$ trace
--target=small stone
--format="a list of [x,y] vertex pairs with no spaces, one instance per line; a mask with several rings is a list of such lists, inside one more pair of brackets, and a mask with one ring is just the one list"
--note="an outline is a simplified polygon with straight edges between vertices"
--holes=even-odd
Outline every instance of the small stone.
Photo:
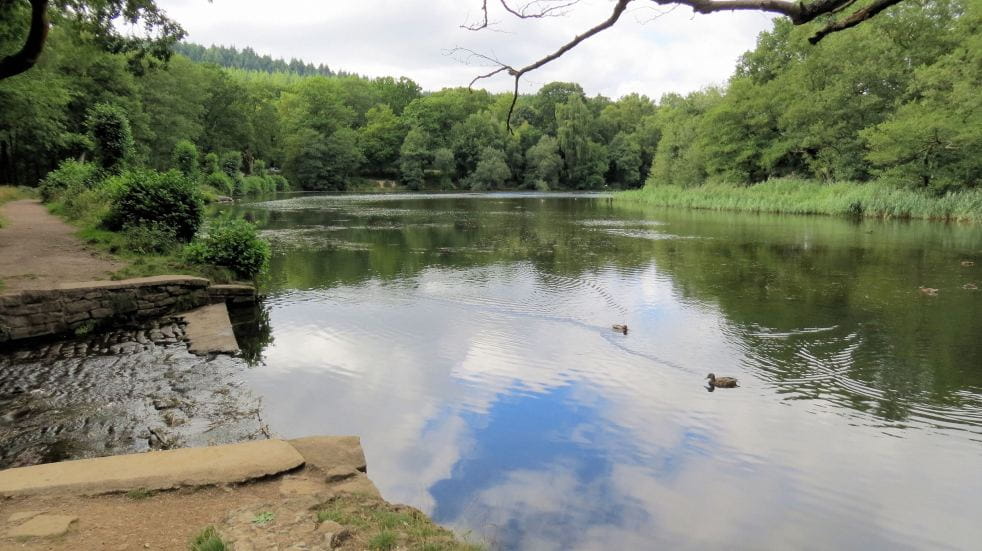
[[12,523],[16,523],[31,519],[43,513],[43,511],[27,511],[21,512],[14,513],[8,518],[8,522]]
[[78,517],[74,516],[41,514],[36,516],[27,522],[21,525],[7,531],[6,536],[9,538],[45,538],[61,536],[67,532],[72,524],[78,521]]

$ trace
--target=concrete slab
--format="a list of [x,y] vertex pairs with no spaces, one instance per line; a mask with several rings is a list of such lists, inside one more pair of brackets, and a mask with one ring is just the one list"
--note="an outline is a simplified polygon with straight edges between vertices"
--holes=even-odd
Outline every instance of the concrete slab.
[[138,489],[161,490],[183,487],[238,483],[288,471],[304,464],[304,457],[292,446],[283,440],[266,440],[201,448],[190,448],[111,457],[62,462],[0,471],[0,496],[55,494],[93,495]]
[[225,303],[218,303],[195,309],[180,315],[186,322],[185,335],[188,341],[188,349],[191,353],[200,355],[217,354],[236,354],[240,351],[235,338],[231,321]]

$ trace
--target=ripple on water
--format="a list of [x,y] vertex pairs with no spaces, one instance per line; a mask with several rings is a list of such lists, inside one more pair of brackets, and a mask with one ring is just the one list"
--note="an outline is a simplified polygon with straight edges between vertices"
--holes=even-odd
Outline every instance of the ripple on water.
[[771,385],[787,400],[826,401],[836,405],[828,411],[861,420],[868,426],[900,426],[906,428],[944,428],[982,435],[982,395],[964,390],[949,395],[946,404],[940,404],[930,388],[920,388],[908,378],[894,380],[883,378],[891,373],[891,366],[884,365],[882,357],[871,357],[873,348],[867,346],[860,332],[844,333],[837,327],[828,327],[776,332],[756,328],[751,331],[732,330],[738,334],[730,341],[742,349],[747,366],[753,369],[756,375]]

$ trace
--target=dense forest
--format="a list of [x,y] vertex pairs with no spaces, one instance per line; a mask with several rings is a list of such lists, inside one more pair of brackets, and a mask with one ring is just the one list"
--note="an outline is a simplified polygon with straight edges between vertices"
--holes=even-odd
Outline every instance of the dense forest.
[[261,55],[249,47],[244,47],[241,51],[236,48],[213,45],[209,47],[191,43],[181,42],[175,45],[174,52],[198,63],[211,63],[226,68],[231,68],[270,73],[290,73],[302,76],[327,76],[344,75],[344,72],[335,73],[327,65],[321,64],[316,66],[294,58],[288,62],[282,59],[275,59],[268,55]]
[[[110,53],[87,40],[85,31],[66,22],[54,25],[42,61],[32,70],[0,83],[0,182],[33,186],[64,159],[84,159],[93,146],[86,119],[94,107],[109,103],[126,114],[139,161],[160,170],[174,167],[175,146],[189,141],[202,153],[199,163],[239,163],[227,173],[243,178],[268,168],[285,176],[297,189],[344,190],[362,178],[397,179],[412,189],[588,189],[640,187],[644,182],[690,187],[709,182],[750,184],[788,175],[825,180],[888,180],[902,186],[927,187],[939,191],[982,183],[982,26],[982,6],[976,0],[915,0],[898,5],[866,24],[812,45],[806,40],[814,30],[778,18],[773,29],[760,35],[756,49],[743,55],[729,83],[685,95],[669,94],[655,101],[637,93],[614,100],[601,96],[588,97],[578,84],[556,82],[521,98],[510,114],[511,95],[459,88],[424,93],[410,78],[343,76],[298,60],[287,62],[243,50],[181,44],[167,65],[136,64],[130,55]],[[0,16],[0,52],[14,49],[26,32],[17,13]],[[248,187],[214,179],[217,192],[249,192]],[[5,11],[27,9],[15,3],[0,6]]]

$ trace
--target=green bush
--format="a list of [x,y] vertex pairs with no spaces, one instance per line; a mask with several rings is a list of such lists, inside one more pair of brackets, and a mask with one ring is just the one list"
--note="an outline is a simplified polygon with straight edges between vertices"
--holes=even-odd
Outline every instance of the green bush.
[[284,177],[276,174],[266,176],[267,180],[272,183],[271,184],[273,191],[286,191],[290,190],[290,184],[288,180]]
[[175,170],[164,173],[148,170],[130,170],[115,178],[111,185],[117,186],[109,213],[104,222],[109,230],[118,231],[136,226],[147,226],[155,224],[172,229],[178,241],[186,242],[192,239],[201,223],[203,212],[203,201],[195,183]]
[[222,172],[216,172],[208,175],[205,179],[205,184],[213,188],[220,193],[230,196],[235,193],[235,181],[227,175]]
[[73,160],[64,160],[57,169],[51,172],[41,182],[38,188],[43,202],[49,202],[57,198],[69,187],[73,187],[79,190],[93,188],[102,180],[101,172],[97,166],[91,163],[80,162]]
[[153,223],[148,225],[130,226],[123,230],[127,250],[141,254],[165,254],[173,250],[177,245],[176,233],[173,228],[157,223]]
[[105,103],[95,104],[88,112],[86,124],[89,133],[95,145],[95,156],[103,168],[114,173],[120,172],[133,157],[135,150],[135,146],[128,117],[123,109],[119,106]]
[[203,161],[203,170],[205,173],[210,175],[219,171],[219,158],[217,154],[212,152],[205,155]]
[[195,179],[198,174],[198,150],[194,143],[187,140],[181,140],[176,143],[172,155],[172,162],[174,167],[184,175],[189,178]]
[[220,167],[222,171],[230,177],[235,178],[241,171],[243,162],[241,152],[236,151],[226,153],[221,156]]
[[218,220],[210,224],[205,235],[200,236],[185,248],[185,257],[188,262],[196,264],[205,264],[229,268],[239,277],[249,279],[254,278],[266,270],[271,255],[269,244],[259,236],[256,226],[242,219],[230,218]]

